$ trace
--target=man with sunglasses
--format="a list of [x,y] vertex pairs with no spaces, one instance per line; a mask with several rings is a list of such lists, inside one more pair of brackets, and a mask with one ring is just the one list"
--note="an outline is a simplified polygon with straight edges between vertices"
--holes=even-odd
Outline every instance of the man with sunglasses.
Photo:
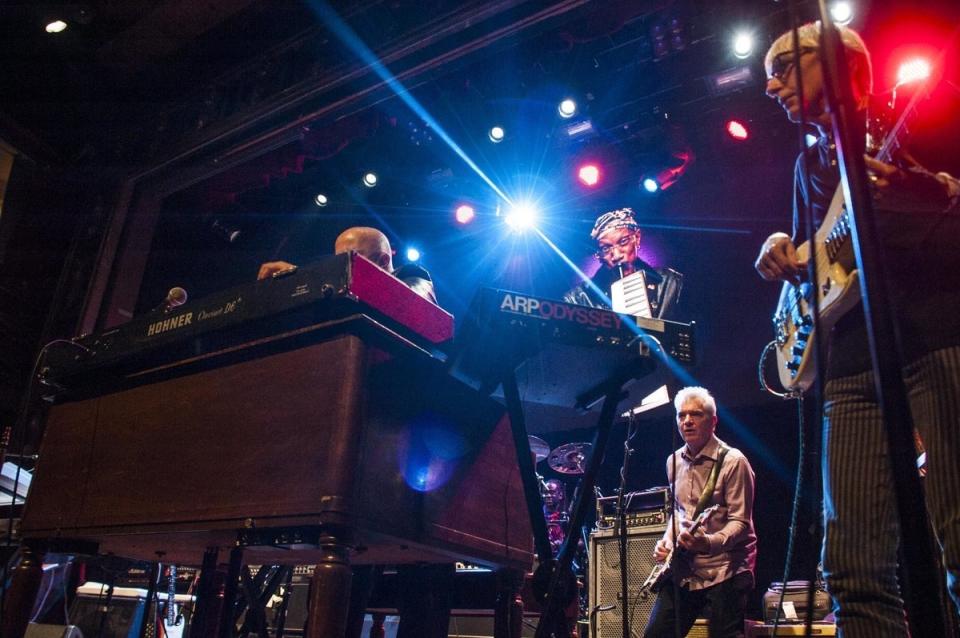
[[665,318],[678,301],[683,281],[683,274],[669,268],[655,268],[640,258],[639,253],[642,233],[631,208],[623,208],[604,213],[597,218],[590,236],[597,242],[596,256],[601,263],[601,268],[589,282],[583,282],[564,295],[565,302],[593,307],[610,308],[611,285],[615,282],[638,272],[643,271],[650,311],[653,318]]
[[[960,429],[955,418],[960,400],[960,281],[954,274],[960,266],[955,243],[960,233],[960,182],[945,173],[932,174],[904,155],[894,165],[866,158],[872,188],[873,206],[904,365],[902,372],[914,421],[927,448],[926,504],[942,547],[951,598],[960,605]],[[838,320],[829,335],[824,390],[824,526],[823,569],[833,599],[840,633],[844,637],[909,636],[897,578],[898,526],[885,428],[874,382],[862,308],[859,304]],[[804,240],[802,213],[809,204],[817,226],[822,222],[840,180],[829,114],[826,109],[820,53],[820,24],[801,26],[797,52],[791,31],[776,40],[766,55],[767,95],[780,103],[790,121],[814,126],[819,140],[798,158],[795,171],[793,234],[775,233],[765,241],[754,266],[764,280],[797,282],[805,277],[807,264],[798,260],[795,245]],[[851,82],[850,89],[858,115],[866,120],[872,86],[870,58],[862,39],[851,29],[839,27]]]

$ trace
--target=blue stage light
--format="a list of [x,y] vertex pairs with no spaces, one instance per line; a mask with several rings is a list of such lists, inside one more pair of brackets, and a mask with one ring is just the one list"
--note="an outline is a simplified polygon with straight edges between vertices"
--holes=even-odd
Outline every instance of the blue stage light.
[[525,230],[534,227],[539,214],[535,206],[526,202],[521,202],[511,208],[505,217],[505,223],[513,229],[519,231]]

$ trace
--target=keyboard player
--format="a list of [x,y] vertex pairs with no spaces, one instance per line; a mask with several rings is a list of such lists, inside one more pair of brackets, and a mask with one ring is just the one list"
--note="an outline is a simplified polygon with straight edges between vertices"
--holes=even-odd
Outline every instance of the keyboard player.
[[[401,584],[396,604],[401,618],[398,636],[406,638],[429,638],[446,634],[449,612],[449,595],[453,586],[454,564],[434,565],[402,565],[397,567],[397,579]],[[428,272],[417,264],[406,264],[395,270],[392,259],[394,252],[386,235],[376,228],[356,226],[346,229],[335,240],[334,253],[338,254],[354,251],[401,280],[419,295],[438,305],[433,282]],[[348,615],[347,638],[359,638],[362,630],[365,608],[372,592],[380,583],[383,566],[354,566],[350,608]],[[274,261],[261,264],[257,279],[261,280],[296,269],[295,265],[285,261]]]
[[[590,307],[611,308],[618,312],[654,318],[668,318],[678,302],[683,282],[683,274],[669,268],[655,268],[639,257],[642,233],[631,208],[622,208],[603,213],[597,218],[590,236],[597,242],[596,256],[601,263],[601,267],[591,280],[580,283],[564,295],[564,301]],[[597,293],[599,289],[606,298]]]
[[[416,264],[406,264],[396,269],[393,266],[393,251],[389,240],[383,232],[375,228],[358,226],[346,229],[335,240],[335,253],[339,254],[354,251],[376,264],[402,281],[419,294],[433,303],[438,305],[433,283],[428,271]],[[261,264],[257,279],[261,280],[297,269],[295,265],[285,261],[274,261]]]

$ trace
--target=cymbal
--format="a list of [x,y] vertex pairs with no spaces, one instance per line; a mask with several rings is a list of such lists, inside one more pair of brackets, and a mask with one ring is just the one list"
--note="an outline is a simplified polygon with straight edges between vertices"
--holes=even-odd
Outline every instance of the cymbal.
[[590,442],[577,442],[562,445],[553,450],[548,457],[548,464],[551,469],[563,474],[583,474],[585,470],[586,460],[592,446]]
[[544,440],[536,436],[528,435],[528,438],[531,451],[535,454],[535,462],[538,463],[547,458],[550,453],[550,447]]

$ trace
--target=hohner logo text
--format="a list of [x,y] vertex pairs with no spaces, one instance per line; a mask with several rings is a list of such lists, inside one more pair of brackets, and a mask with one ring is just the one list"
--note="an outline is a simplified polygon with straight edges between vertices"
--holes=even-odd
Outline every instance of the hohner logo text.
[[622,321],[617,314],[607,311],[545,300],[514,294],[505,294],[501,302],[500,310],[523,315],[529,315],[552,321],[568,321],[584,325],[614,329],[620,329]]
[[148,326],[147,332],[147,336],[153,336],[164,332],[182,327],[191,324],[193,316],[193,312],[189,312],[184,314],[153,323]]

